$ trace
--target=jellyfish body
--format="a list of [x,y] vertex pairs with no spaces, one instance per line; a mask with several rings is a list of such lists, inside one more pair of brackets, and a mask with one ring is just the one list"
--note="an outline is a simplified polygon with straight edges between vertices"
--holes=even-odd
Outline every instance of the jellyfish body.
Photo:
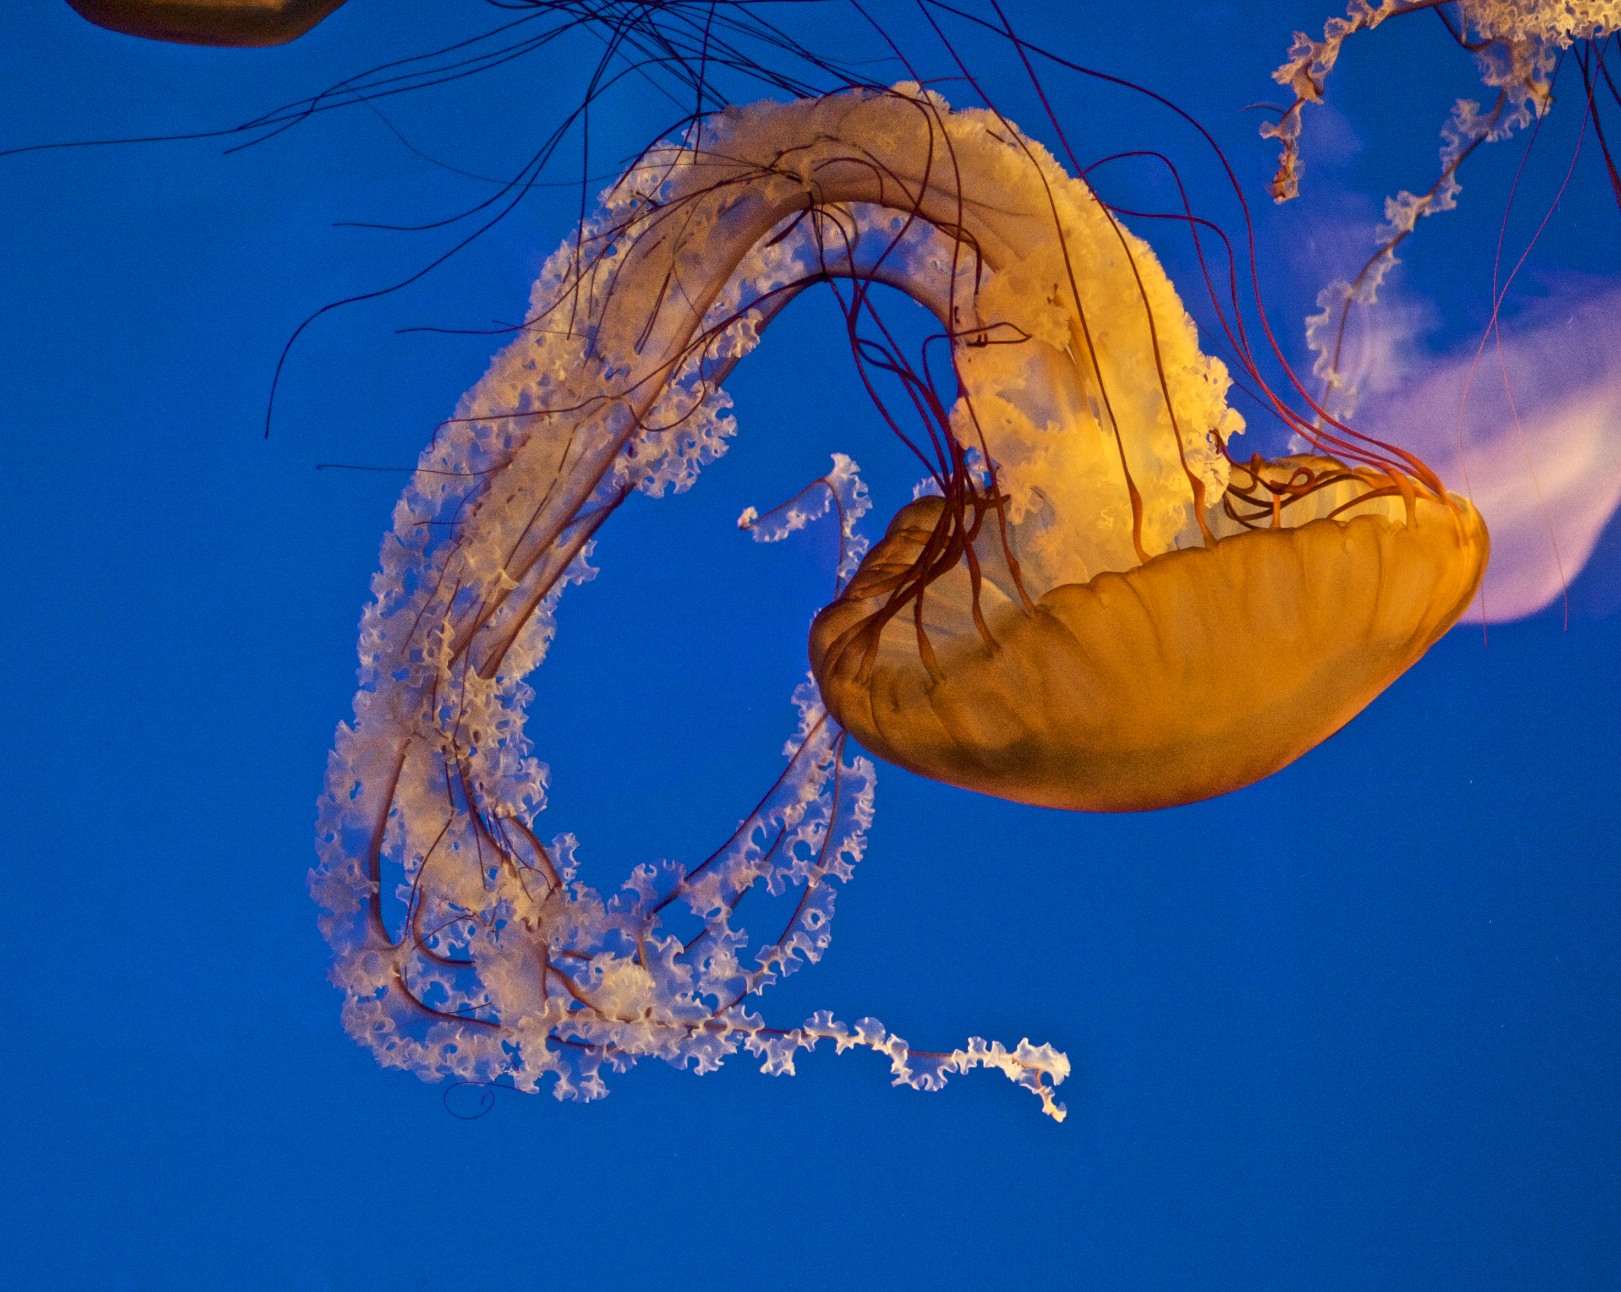
[[[994,1066],[1062,1114],[1051,1093],[1069,1066],[1050,1046],[968,1044],[948,1052],[917,1051],[870,1019],[849,1028],[823,1013],[792,1029],[768,1028],[747,1001],[826,949],[834,890],[860,857],[871,812],[871,764],[846,758],[844,725],[886,756],[940,778],[1029,802],[1091,807],[1149,806],[1201,797],[1264,775],[1337,727],[1430,643],[1467,600],[1485,551],[1478,519],[1421,469],[1349,468],[1319,458],[1234,467],[1224,446],[1243,426],[1226,402],[1227,371],[1200,352],[1194,328],[1153,255],[1043,149],[991,111],[951,112],[937,95],[908,86],[730,110],[698,122],[684,144],[652,149],[605,195],[599,212],[547,262],[526,325],[435,439],[399,505],[362,630],[361,689],[330,761],[315,875],[350,1031],[392,1066],[533,1088],[549,1074],[559,1095],[603,1094],[602,1071],[652,1056],[705,1071],[742,1047],[778,1073],[822,1039],[885,1053],[897,1082],[934,1089],[949,1073]],[[902,288],[938,316],[949,337],[959,396],[920,437],[934,493],[905,510],[812,631],[812,673],[786,770],[732,836],[698,866],[642,866],[607,901],[578,880],[570,837],[543,843],[533,829],[546,783],[525,731],[526,675],[545,656],[561,589],[587,576],[591,536],[629,493],[685,489],[733,433],[720,382],[796,292],[829,280]],[[756,942],[738,925],[738,902],[753,886],[800,895],[782,934]],[[862,496],[843,463],[829,476],[853,562]],[[690,937],[670,931],[676,910],[699,924]]]
[[177,43],[213,46],[252,47],[283,44],[303,34],[339,7],[345,0],[67,0],[76,11],[92,23],[124,34]]

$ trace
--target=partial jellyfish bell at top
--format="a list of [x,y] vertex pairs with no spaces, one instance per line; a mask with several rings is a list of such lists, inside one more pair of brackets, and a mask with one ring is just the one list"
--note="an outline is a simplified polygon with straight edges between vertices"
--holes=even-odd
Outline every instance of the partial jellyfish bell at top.
[[76,11],[91,22],[112,30],[149,39],[208,46],[256,47],[282,44],[301,36],[341,5],[345,0],[67,0]]

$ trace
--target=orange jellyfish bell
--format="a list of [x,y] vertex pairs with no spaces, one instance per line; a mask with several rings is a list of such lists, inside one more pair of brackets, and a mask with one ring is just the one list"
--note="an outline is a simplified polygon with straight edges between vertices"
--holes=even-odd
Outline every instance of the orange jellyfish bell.
[[1469,502],[1393,472],[1349,468],[1324,457],[1297,457],[1236,467],[1224,502],[1210,513],[1208,541],[1153,557],[1132,568],[1054,587],[1031,602],[1021,598],[1012,565],[994,558],[998,542],[982,528],[978,598],[962,563],[919,592],[922,614],[892,612],[898,590],[915,578],[945,503],[925,498],[902,510],[840,598],[816,617],[810,656],[829,711],[869,749],[914,771],[961,787],[1040,806],[1099,811],[1142,810],[1196,801],[1243,787],[1285,766],[1337,731],[1425,652],[1468,606],[1489,552],[1485,526]]
[[78,13],[92,23],[119,32],[151,39],[198,45],[246,47],[278,45],[299,37],[339,7],[345,0],[67,0]]

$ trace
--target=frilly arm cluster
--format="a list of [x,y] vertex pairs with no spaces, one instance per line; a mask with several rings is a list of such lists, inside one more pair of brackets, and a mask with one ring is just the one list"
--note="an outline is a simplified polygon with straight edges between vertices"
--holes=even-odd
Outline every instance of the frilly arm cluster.
[[[699,865],[638,866],[618,894],[606,898],[580,880],[572,836],[543,841],[534,828],[548,780],[526,733],[527,675],[546,655],[562,589],[591,576],[593,534],[631,491],[685,490],[734,432],[721,381],[786,301],[809,284],[842,277],[899,284],[944,318],[973,309],[956,287],[983,271],[940,226],[962,227],[965,199],[941,142],[957,132],[994,157],[1013,146],[966,126],[931,97],[904,90],[736,110],[708,121],[682,145],[654,148],[604,195],[599,211],[547,262],[524,327],[437,435],[397,507],[361,630],[361,670],[353,722],[339,728],[319,817],[319,863],[312,877],[350,1032],[384,1062],[422,1075],[536,1088],[549,1075],[560,1098],[603,1095],[605,1074],[650,1056],[705,1072],[742,1047],[771,1072],[792,1072],[795,1053],[825,1040],[884,1053],[898,1082],[932,1090],[951,1073],[992,1066],[1037,1094],[1048,1115],[1064,1115],[1052,1092],[1069,1065],[1052,1047],[972,1041],[950,1052],[918,1052],[871,1019],[848,1027],[822,1012],[795,1029],[770,1028],[749,1004],[769,983],[824,954],[836,890],[860,859],[872,810],[872,764],[844,755],[845,738],[809,685],[796,696],[801,718],[783,773],[730,839]],[[824,482],[843,522],[846,577],[863,551],[852,526],[867,503],[847,459]],[[786,923],[752,938],[739,921],[738,903],[755,888],[790,897]],[[981,218],[980,245],[996,232]]]
[[[1580,42],[1599,41],[1621,29],[1621,0],[1459,0],[1460,26],[1448,21],[1458,42],[1474,54],[1484,86],[1496,92],[1487,106],[1470,99],[1458,99],[1441,130],[1440,171],[1434,183],[1421,194],[1403,190],[1385,200],[1385,220],[1374,233],[1377,249],[1353,279],[1332,281],[1318,294],[1318,312],[1307,320],[1307,343],[1315,357],[1314,371],[1325,383],[1324,403],[1342,418],[1354,412],[1356,393],[1344,380],[1340,363],[1347,317],[1353,306],[1372,304],[1397,258],[1397,251],[1422,218],[1454,209],[1461,189],[1456,172],[1482,144],[1501,141],[1546,112],[1553,102],[1552,79],[1561,54]],[[1296,32],[1288,60],[1272,76],[1294,94],[1276,122],[1263,123],[1259,133],[1282,144],[1279,166],[1269,187],[1279,203],[1298,196],[1302,169],[1300,145],[1304,108],[1324,99],[1327,80],[1349,38],[1393,18],[1430,10],[1446,13],[1449,8],[1433,0],[1353,0],[1345,17],[1328,19],[1321,40]]]
[[[1433,198],[1404,193],[1391,200],[1397,210],[1386,217],[1397,221],[1403,211],[1418,205],[1405,227],[1422,215],[1450,208],[1458,188],[1451,176],[1458,163],[1477,143],[1502,139],[1547,109],[1551,101],[1549,78],[1560,52],[1580,41],[1602,38],[1621,28],[1621,4],[1614,0],[1459,0],[1463,29],[1454,29],[1458,40],[1476,55],[1484,85],[1498,91],[1497,101],[1485,112],[1474,101],[1460,100],[1443,132],[1442,178]],[[1328,19],[1321,39],[1296,31],[1287,60],[1272,76],[1295,95],[1276,121],[1262,124],[1260,134],[1280,141],[1283,151],[1272,185],[1273,198],[1281,203],[1298,195],[1301,170],[1299,147],[1304,107],[1322,101],[1329,76],[1349,38],[1393,18],[1441,8],[1436,0],[1352,0],[1345,16]]]

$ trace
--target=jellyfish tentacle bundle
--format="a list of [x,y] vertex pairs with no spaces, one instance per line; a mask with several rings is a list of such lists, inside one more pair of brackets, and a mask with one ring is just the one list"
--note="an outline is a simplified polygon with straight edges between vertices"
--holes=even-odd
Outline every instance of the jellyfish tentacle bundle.
[[[952,112],[938,96],[907,86],[727,110],[641,157],[544,269],[525,326],[434,440],[397,508],[361,632],[361,688],[331,758],[314,876],[351,1032],[394,1067],[533,1088],[550,1075],[560,1097],[603,1094],[603,1074],[652,1056],[705,1072],[742,1047],[778,1073],[822,1039],[884,1053],[897,1083],[934,1089],[951,1073],[992,1066],[1035,1093],[1051,1116],[1069,1063],[1049,1046],[969,1043],[950,1052],[917,1051],[870,1019],[848,1027],[819,1012],[799,1028],[770,1028],[748,1006],[753,995],[826,949],[834,890],[861,857],[872,809],[872,764],[847,753],[846,728],[878,753],[940,779],[1031,802],[1109,808],[1184,801],[1249,782],[1317,743],[1419,655],[1469,600],[1486,547],[1477,517],[1416,465],[1345,466],[1320,456],[1234,466],[1225,445],[1243,426],[1226,402],[1227,370],[1200,352],[1194,327],[1152,253],[1040,147],[991,111]],[[811,666],[786,769],[731,838],[697,866],[642,866],[607,900],[579,880],[570,836],[543,844],[533,828],[547,780],[525,733],[526,676],[546,654],[562,589],[590,576],[591,537],[629,493],[686,489],[733,433],[720,382],[796,292],[831,278],[901,287],[937,316],[950,339],[959,396],[922,438],[933,492],[904,510],[812,629]],[[786,928],[751,941],[737,905],[753,886],[797,895]],[[863,498],[846,463],[827,477],[852,560]],[[1333,580],[1353,580],[1366,641],[1317,621],[1334,608]],[[1290,709],[1295,696],[1319,685],[1332,693],[1304,718]],[[1076,651],[1106,661],[1089,683],[1074,682]],[[1102,716],[1085,705],[1130,672]],[[678,937],[677,911],[698,930]]]

